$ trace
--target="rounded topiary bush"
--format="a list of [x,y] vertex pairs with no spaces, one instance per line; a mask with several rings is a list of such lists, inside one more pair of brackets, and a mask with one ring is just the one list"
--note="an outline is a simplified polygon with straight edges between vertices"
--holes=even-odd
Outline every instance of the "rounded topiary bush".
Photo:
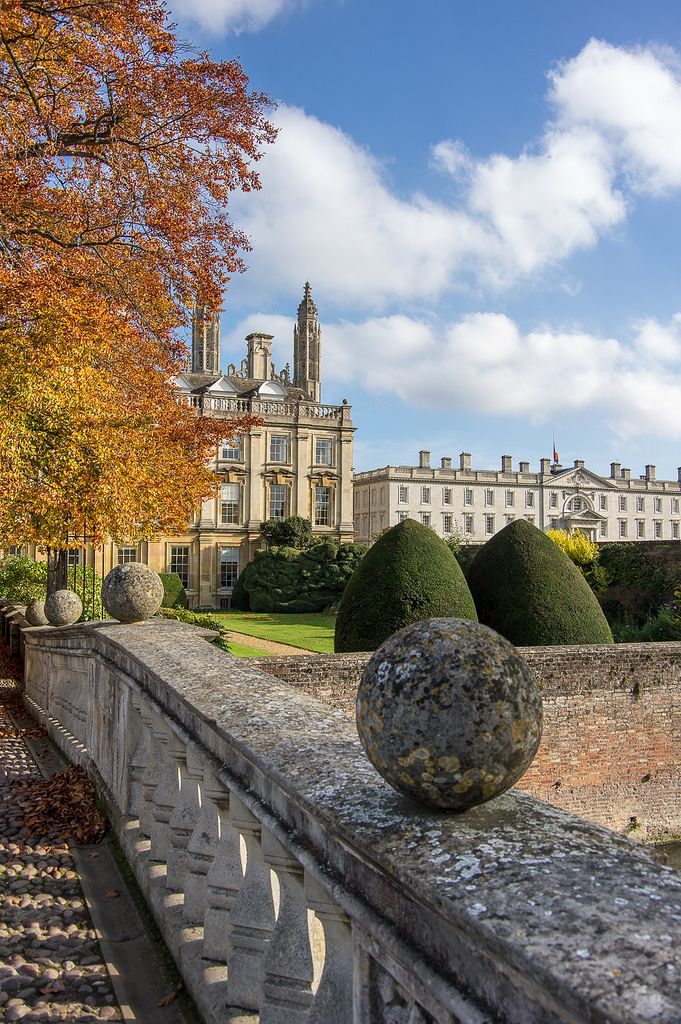
[[516,520],[508,525],[484,545],[471,564],[467,577],[480,622],[494,629],[512,643],[520,646],[613,643],[612,633],[598,602],[580,571],[560,548],[536,527],[524,520]]
[[476,609],[469,589],[456,559],[445,543],[428,527],[409,519],[387,531],[369,550],[350,577],[341,600],[336,621],[335,652],[374,650],[396,631],[416,621],[441,617],[477,620]]

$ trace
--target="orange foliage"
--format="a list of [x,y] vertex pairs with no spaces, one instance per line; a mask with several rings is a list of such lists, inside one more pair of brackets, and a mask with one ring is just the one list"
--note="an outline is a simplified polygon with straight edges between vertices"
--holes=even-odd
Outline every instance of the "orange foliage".
[[183,367],[186,351],[178,337],[195,294],[215,310],[231,274],[241,269],[246,240],[228,219],[229,193],[260,187],[253,163],[275,133],[264,117],[266,97],[248,92],[248,80],[237,62],[215,63],[205,54],[185,53],[166,24],[166,12],[160,0],[3,0],[0,22],[0,494],[0,535],[7,544],[34,541],[63,549],[67,536],[84,528],[96,542],[106,535],[132,539],[184,528],[193,510],[215,485],[203,462],[219,439],[248,430],[253,421],[216,422],[195,416],[174,391],[171,378]]

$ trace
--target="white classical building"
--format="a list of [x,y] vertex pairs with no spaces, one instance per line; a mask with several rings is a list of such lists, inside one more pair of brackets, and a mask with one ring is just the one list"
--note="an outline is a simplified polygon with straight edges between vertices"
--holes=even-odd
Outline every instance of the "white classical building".
[[541,459],[538,472],[530,472],[530,463],[521,461],[514,470],[511,456],[503,454],[499,470],[472,469],[470,453],[461,453],[458,468],[453,468],[451,458],[443,457],[438,468],[430,465],[430,452],[422,450],[417,466],[389,466],[355,474],[353,503],[356,541],[367,544],[382,530],[410,517],[434,529],[442,538],[458,533],[473,543],[483,543],[514,519],[524,518],[541,529],[578,529],[596,542],[681,539],[681,467],[676,481],[656,480],[655,465],[646,465],[644,474],[633,478],[630,470],[613,461],[608,477],[599,476],[578,459],[569,469],[548,459]]

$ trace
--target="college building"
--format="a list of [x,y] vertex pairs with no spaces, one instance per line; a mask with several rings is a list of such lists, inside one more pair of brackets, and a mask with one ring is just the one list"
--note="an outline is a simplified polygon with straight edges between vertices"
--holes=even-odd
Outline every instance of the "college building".
[[[321,403],[321,329],[309,282],[298,309],[293,335],[293,373],[288,365],[278,371],[272,361],[272,335],[256,332],[246,337],[246,355],[238,366],[230,363],[225,374],[220,369],[220,318],[208,316],[200,306],[195,311],[192,328],[191,369],[175,381],[181,397],[201,415],[230,419],[245,413],[259,417],[262,423],[240,438],[220,444],[209,464],[218,476],[219,486],[215,496],[205,501],[185,533],[137,543],[110,541],[96,552],[85,542],[69,551],[69,564],[89,564],[103,576],[115,565],[139,560],[159,572],[177,572],[185,588],[190,607],[228,608],[236,578],[263,544],[260,531],[263,521],[297,515],[310,519],[314,535],[345,542],[353,540],[352,495],[353,428],[350,407],[345,399],[339,406]],[[29,552],[34,557],[42,557],[32,545]]]
[[657,480],[654,465],[646,465],[644,474],[633,478],[630,470],[613,461],[608,477],[599,476],[578,459],[569,469],[547,458],[540,460],[539,472],[531,472],[529,462],[520,461],[514,470],[510,455],[502,455],[498,470],[479,470],[472,467],[470,453],[461,453],[458,467],[452,468],[452,458],[443,457],[437,467],[430,466],[430,452],[422,450],[417,466],[390,466],[354,474],[354,508],[355,540],[367,544],[381,531],[410,517],[432,528],[440,537],[459,535],[471,543],[482,544],[510,522],[522,517],[542,529],[579,530],[595,542],[681,539],[681,467],[676,481]]

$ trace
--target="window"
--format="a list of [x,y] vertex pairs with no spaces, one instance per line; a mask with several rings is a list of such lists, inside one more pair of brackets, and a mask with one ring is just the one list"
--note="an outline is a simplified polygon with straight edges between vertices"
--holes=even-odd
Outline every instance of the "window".
[[443,514],[443,533],[452,533],[453,518],[452,514]]
[[169,571],[176,573],[180,578],[182,585],[185,589],[189,588],[189,546],[176,546],[172,545],[170,549],[170,560]]
[[558,529],[558,522],[557,518],[553,517],[549,519],[549,529],[554,530]]
[[534,508],[534,491],[528,490],[525,495],[525,504],[527,508]]
[[514,490],[506,490],[505,495],[505,501],[506,507],[514,507]]
[[398,503],[403,504],[408,502],[408,487],[405,485],[398,485]]
[[487,506],[494,506],[494,494],[493,490],[488,488],[489,489],[485,489],[484,498],[484,504]]
[[619,523],[619,535],[621,539],[627,537],[627,521],[620,518]]
[[333,463],[333,441],[329,438],[317,438],[315,444],[315,462],[318,464],[331,466]]
[[552,509],[556,509],[558,506],[558,496],[557,492],[549,492],[549,507]]
[[289,487],[286,485],[271,484],[269,490],[269,518],[284,519],[287,513],[288,495]]
[[17,545],[10,545],[8,548],[8,555],[12,557],[20,556],[21,551],[21,547]]
[[655,497],[654,502],[654,512],[658,513],[662,512],[662,499],[659,497]]
[[272,435],[270,438],[270,451],[269,455],[270,461],[283,463],[287,462],[288,448],[288,438],[284,435]]
[[472,488],[466,487],[464,490],[464,498],[463,502],[465,506],[473,506],[473,492]]
[[430,504],[431,498],[431,491],[430,487],[422,486],[421,489],[421,504]]
[[137,548],[134,546],[119,546],[117,550],[117,564],[121,565],[137,561]]
[[451,487],[443,487],[442,494],[442,503],[446,505],[452,505],[452,491]]
[[583,509],[584,505],[583,499],[578,496],[572,499],[571,506],[571,510],[574,512],[580,511]]
[[239,574],[239,547],[227,547],[220,550],[220,590],[229,590],[233,589]]
[[679,514],[679,498],[671,498],[671,510],[673,514]]
[[640,519],[636,521],[637,538],[641,539],[645,537],[645,521]]
[[488,536],[494,534],[494,515],[485,515],[485,532]]
[[679,539],[679,521],[672,521],[671,526],[671,533],[672,539]]
[[637,498],[637,512],[645,512],[645,500],[644,496],[639,495]]
[[240,485],[236,483],[232,484],[223,484],[221,491],[221,521],[222,525],[231,525],[238,524],[240,519]]
[[599,526],[599,535],[604,538],[607,537],[607,521],[602,521]]
[[67,563],[69,567],[80,566],[82,563],[82,553],[81,549],[69,549],[67,556]]
[[424,513],[420,513],[420,520],[423,525],[430,527],[431,523],[431,515],[429,511]]
[[599,495],[599,507],[601,511],[607,511],[607,495]]
[[623,512],[627,510],[627,499],[625,495],[620,495],[618,501],[619,511]]
[[229,461],[241,461],[241,439],[238,439],[234,442],[223,441],[221,448],[221,459]]
[[654,533],[655,539],[662,539],[662,521],[656,520],[654,524]]
[[314,515],[314,521],[316,526],[328,526],[331,522],[331,488],[326,486],[316,485],[314,499],[315,506]]
[[406,512],[398,512],[398,522],[403,522],[409,518],[408,513]]
[[474,532],[474,518],[472,514],[467,514],[463,516],[464,520],[464,533],[467,535],[472,535]]

